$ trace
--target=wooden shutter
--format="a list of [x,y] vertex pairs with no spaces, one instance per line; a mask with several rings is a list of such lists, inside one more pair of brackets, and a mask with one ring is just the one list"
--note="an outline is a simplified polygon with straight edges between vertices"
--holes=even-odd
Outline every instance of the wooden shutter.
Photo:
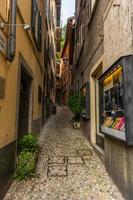
[[38,14],[38,50],[41,51],[42,47],[41,49],[42,45],[42,17],[40,11]]
[[32,31],[35,32],[35,22],[37,11],[37,7],[36,0],[32,0],[32,4],[31,17],[31,21]]

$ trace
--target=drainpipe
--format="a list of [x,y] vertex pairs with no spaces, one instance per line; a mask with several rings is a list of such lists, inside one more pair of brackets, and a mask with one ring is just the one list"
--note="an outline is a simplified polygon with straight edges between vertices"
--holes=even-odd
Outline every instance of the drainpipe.
[[16,48],[16,21],[17,5],[17,0],[10,0],[11,4],[10,18],[10,22],[11,26],[10,26],[8,39],[7,50],[7,59],[11,62],[12,62],[15,56]]

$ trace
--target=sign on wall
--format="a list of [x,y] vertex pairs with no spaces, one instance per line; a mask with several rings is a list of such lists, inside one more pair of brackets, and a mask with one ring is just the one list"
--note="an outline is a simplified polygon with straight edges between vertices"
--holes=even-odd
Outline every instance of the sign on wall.
[[6,55],[6,49],[7,43],[7,39],[5,35],[1,29],[0,32],[0,52],[5,55]]

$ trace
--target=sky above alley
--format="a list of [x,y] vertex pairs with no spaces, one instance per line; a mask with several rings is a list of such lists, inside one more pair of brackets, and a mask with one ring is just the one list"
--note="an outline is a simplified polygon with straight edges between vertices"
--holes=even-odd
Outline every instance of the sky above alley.
[[72,16],[74,15],[75,9],[75,0],[62,0],[62,13],[61,17],[62,21],[62,26],[63,26],[67,23],[67,19]]

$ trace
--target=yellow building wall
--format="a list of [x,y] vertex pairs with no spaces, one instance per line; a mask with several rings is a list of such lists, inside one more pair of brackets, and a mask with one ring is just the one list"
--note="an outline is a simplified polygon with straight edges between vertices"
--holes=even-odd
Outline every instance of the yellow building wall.
[[[15,136],[15,129],[16,111],[16,89],[17,71],[17,64],[18,66],[17,57],[12,64],[8,64],[5,59],[1,58],[2,62],[0,62],[0,77],[1,76],[6,79],[5,94],[5,98],[2,100],[0,100],[0,105],[1,109],[0,114],[0,147],[2,147],[14,140]],[[2,70],[3,73],[1,73]]]
[[[32,41],[28,35],[28,33],[24,30],[23,26],[17,26],[16,41],[16,55],[14,61],[10,64],[0,52],[0,76],[6,79],[5,97],[4,99],[0,99],[0,148],[5,146],[15,140],[17,136],[16,135],[16,119],[17,107],[18,83],[19,61],[19,53],[21,53],[25,60],[27,64],[30,68],[33,74],[34,79],[33,80],[32,93],[33,93],[32,97],[33,107],[32,113],[32,118],[33,120],[38,118],[41,117],[41,106],[38,102],[38,85],[42,86],[42,72],[37,59],[33,46]],[[23,13],[27,19],[27,22],[30,22],[29,16],[30,18],[31,8],[28,13],[23,11]],[[18,24],[22,23],[22,21],[18,15],[17,17],[17,22]],[[25,5],[24,3],[23,6],[27,7],[27,3],[29,7],[30,5],[30,1],[25,1]]]
[[0,15],[3,20],[6,21],[8,20],[8,16],[9,6],[9,0],[0,0]]

